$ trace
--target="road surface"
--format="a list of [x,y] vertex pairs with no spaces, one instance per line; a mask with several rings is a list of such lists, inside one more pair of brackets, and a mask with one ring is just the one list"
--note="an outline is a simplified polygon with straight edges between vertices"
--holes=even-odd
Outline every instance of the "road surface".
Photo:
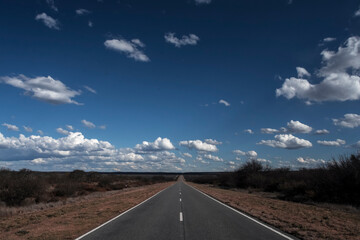
[[145,202],[113,220],[94,230],[78,238],[84,240],[106,239],[109,240],[115,239],[119,240],[123,239],[130,240],[217,240],[237,240],[242,239],[253,240],[251,239],[275,240],[294,239],[294,238],[266,225],[255,221],[199,192],[182,181],[178,181],[177,183],[169,187]]

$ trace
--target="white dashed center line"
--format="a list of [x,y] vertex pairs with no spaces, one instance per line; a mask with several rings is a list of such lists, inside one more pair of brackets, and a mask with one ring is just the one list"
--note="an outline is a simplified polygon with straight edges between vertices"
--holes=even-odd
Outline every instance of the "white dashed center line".
[[180,222],[184,221],[183,220],[183,215],[181,211],[180,213]]

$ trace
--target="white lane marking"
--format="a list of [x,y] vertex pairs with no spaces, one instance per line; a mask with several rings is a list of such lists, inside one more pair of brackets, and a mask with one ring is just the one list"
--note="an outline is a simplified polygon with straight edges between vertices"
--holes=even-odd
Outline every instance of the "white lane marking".
[[179,194],[181,195],[181,191]]
[[180,222],[184,221],[183,220],[183,215],[181,211],[180,213]]
[[181,197],[180,199],[180,203],[182,201]]
[[197,189],[196,188],[191,186],[187,184],[187,185],[204,195],[213,200],[230,209],[247,218],[270,230],[278,234],[286,239],[290,240],[294,240],[294,239],[280,232],[275,229],[271,228],[270,226],[266,225],[251,217],[229,206],[210,196]]
[[171,187],[175,185],[176,183],[164,189],[152,196],[135,206],[129,209],[117,216],[111,219],[97,227],[81,236],[75,239],[76,240],[82,239],[84,237],[88,235],[102,227],[118,218],[134,209],[139,206],[151,199],[162,192]]

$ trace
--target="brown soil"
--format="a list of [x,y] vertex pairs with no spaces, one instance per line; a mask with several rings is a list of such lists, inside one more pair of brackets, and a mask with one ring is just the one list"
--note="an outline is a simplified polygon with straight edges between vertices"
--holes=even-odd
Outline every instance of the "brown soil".
[[97,193],[84,198],[78,198],[63,204],[55,204],[51,207],[47,206],[43,210],[35,208],[9,217],[4,217],[0,218],[0,239],[73,239],[85,233],[143,201],[163,189],[173,184],[172,182],[150,185],[109,192],[101,194]]
[[350,207],[347,209],[342,206],[326,205],[318,206],[291,202],[268,198],[265,194],[250,194],[243,191],[229,190],[222,189],[206,185],[188,183],[188,184],[217,199],[222,202],[265,222],[274,226],[301,239],[360,239],[360,212],[356,209]]

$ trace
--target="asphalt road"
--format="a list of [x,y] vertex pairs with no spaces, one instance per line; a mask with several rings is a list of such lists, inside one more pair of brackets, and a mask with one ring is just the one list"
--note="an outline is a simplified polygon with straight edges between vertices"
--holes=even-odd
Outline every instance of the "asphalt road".
[[210,198],[181,181],[179,181],[147,201],[97,229],[79,238],[84,240],[99,239],[153,240],[181,240],[185,239],[194,240],[205,240],[256,239],[273,240],[294,239],[293,237],[286,235],[275,229],[252,220],[214,200]]

